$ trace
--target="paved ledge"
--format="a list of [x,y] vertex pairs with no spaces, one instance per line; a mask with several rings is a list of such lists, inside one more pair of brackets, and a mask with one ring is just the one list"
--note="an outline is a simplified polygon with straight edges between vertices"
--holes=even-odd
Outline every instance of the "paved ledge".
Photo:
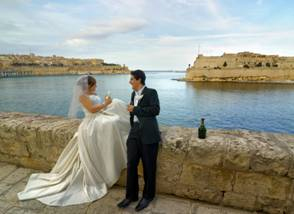
[[[113,214],[118,213],[122,214],[135,213],[134,210],[136,203],[131,204],[129,208],[125,209],[120,209],[115,206],[124,196],[124,188],[118,186],[114,186],[105,197],[94,202],[85,204],[65,207],[51,207],[43,204],[36,200],[18,201],[16,193],[24,189],[29,176],[33,172],[38,172],[35,170],[22,168],[6,163],[0,162],[0,214],[21,214],[25,213],[30,214],[37,214],[41,213],[48,214],[80,214],[82,213],[93,214],[97,213],[102,214]],[[241,211],[243,210],[229,208],[221,206],[211,205],[206,203],[160,194],[154,200],[149,207],[139,213],[158,214],[226,214],[249,214],[254,212]]]
[[[246,131],[248,130],[209,130],[207,139],[203,140],[197,139],[197,129],[178,127],[162,127],[162,143],[160,147],[158,163],[157,190],[159,194],[175,195],[183,198],[204,201],[213,204],[240,208],[251,211],[259,211],[269,213],[294,213],[294,168],[294,135]],[[74,120],[61,117],[21,113],[0,113],[0,161],[44,171],[50,170],[57,158],[80,124],[80,120]],[[121,186],[125,186],[125,171],[123,171],[120,179],[117,184]]]

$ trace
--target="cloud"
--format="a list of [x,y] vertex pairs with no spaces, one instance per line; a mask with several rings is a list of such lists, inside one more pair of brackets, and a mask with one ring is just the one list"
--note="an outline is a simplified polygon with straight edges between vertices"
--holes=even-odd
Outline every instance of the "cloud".
[[138,19],[122,18],[123,19],[118,19],[106,22],[100,22],[93,26],[88,27],[85,29],[83,29],[80,35],[81,38],[90,39],[99,39],[108,37],[117,34],[126,33],[136,31],[141,29],[146,25],[146,21]]
[[235,40],[235,41],[243,39],[255,39],[259,40],[260,39],[264,40],[271,39],[277,39],[281,40],[294,37],[294,30],[288,30],[279,32],[273,31],[249,32],[230,33],[216,34],[212,34],[214,33],[209,34],[190,36],[182,36],[166,35],[160,36],[156,38],[138,38],[133,41],[135,43],[146,43],[150,44],[153,43],[160,46],[195,46],[195,47],[203,42],[208,42],[212,41],[216,42],[220,42],[227,40]]
[[84,39],[72,38],[74,39],[69,39],[65,41],[65,45],[67,46],[76,47],[84,46],[90,43],[86,40]]
[[216,24],[215,27],[220,28],[231,28],[239,23],[239,18],[226,15],[224,13],[222,9],[216,0],[206,0],[206,6],[211,15],[214,17],[214,20]]
[[80,45],[84,45],[92,41],[95,41],[103,39],[119,34],[124,34],[132,32],[137,31],[143,28],[147,25],[147,21],[141,19],[123,18],[119,18],[121,19],[116,19],[111,21],[101,22],[99,22],[91,26],[89,26],[83,29],[81,29],[81,32],[72,38],[71,38],[65,41],[68,45],[72,45],[76,46]]
[[126,16],[124,15],[133,16],[142,16],[144,13],[149,2],[151,1],[145,0],[106,0],[108,1],[103,0],[99,0],[96,2],[98,2],[102,5],[111,13],[117,16]]
[[20,4],[30,3],[32,1],[30,0],[1,0],[1,4],[3,5],[10,6],[16,6]]
[[[184,15],[189,17],[190,20],[186,20],[188,22],[194,21],[193,29],[198,30],[202,30],[221,29],[219,30],[231,28],[238,25],[240,22],[240,18],[231,15],[226,11],[224,10],[224,6],[220,4],[220,1],[214,0],[177,0],[173,1],[165,0],[165,3],[171,5],[170,8],[174,8],[181,11],[186,10],[188,14]],[[177,20],[173,20],[173,22],[177,22]],[[190,17],[189,15],[190,12]]]

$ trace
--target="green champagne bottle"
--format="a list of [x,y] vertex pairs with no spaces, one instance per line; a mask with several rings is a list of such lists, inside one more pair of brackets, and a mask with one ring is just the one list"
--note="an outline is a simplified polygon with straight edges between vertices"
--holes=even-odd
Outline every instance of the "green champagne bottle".
[[204,124],[204,120],[206,119],[202,118],[201,119],[201,123],[198,129],[198,137],[201,139],[205,139],[206,137],[206,128]]

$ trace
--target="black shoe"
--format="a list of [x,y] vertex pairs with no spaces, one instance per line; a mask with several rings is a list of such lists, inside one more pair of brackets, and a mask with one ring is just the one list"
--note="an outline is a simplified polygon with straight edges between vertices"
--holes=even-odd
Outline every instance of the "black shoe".
[[124,208],[128,207],[131,203],[136,201],[139,199],[130,199],[126,198],[124,199],[119,203],[116,205],[120,208]]
[[137,212],[144,209],[144,208],[148,207],[149,203],[154,199],[150,199],[142,198],[138,204],[137,205],[135,209]]

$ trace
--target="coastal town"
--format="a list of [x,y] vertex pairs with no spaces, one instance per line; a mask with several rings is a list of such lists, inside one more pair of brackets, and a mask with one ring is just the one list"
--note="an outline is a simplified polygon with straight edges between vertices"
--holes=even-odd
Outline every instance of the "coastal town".
[[32,53],[28,55],[0,55],[0,77],[27,76],[57,75],[86,74],[84,73],[97,74],[108,74],[129,73],[128,66],[111,63],[107,63],[102,59],[98,59],[94,58],[90,59],[68,58],[63,57],[54,55],[52,56],[38,56]]

